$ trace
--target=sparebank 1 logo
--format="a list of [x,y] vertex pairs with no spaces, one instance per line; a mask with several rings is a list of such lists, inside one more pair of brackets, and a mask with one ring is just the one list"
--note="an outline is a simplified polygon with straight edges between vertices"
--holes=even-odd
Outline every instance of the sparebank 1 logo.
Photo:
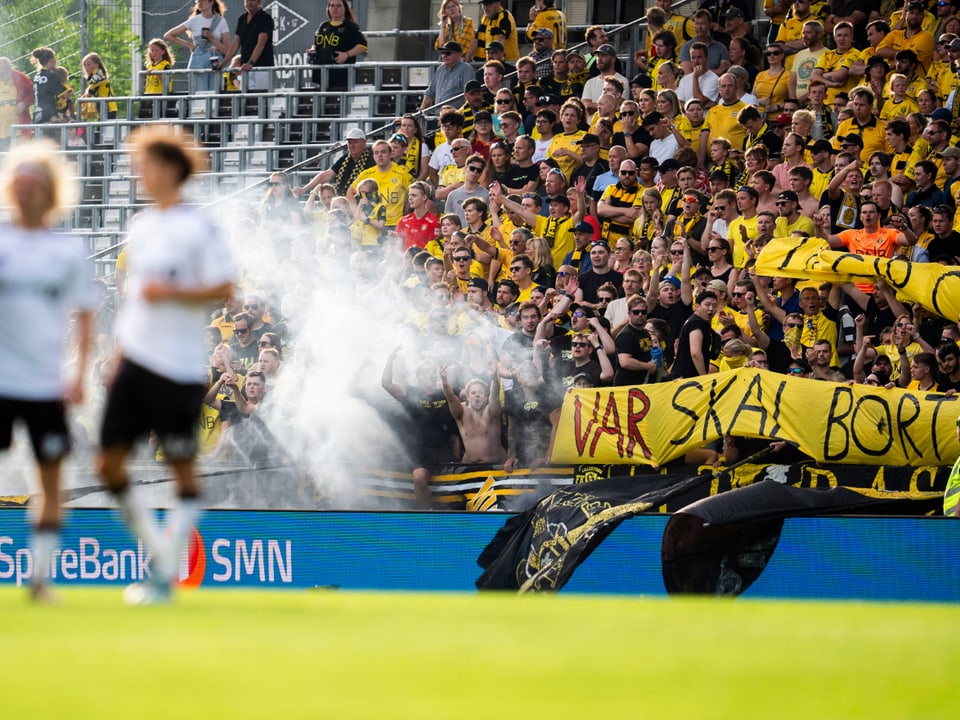
[[197,528],[193,526],[188,543],[181,556],[179,566],[179,586],[183,589],[196,589],[202,584],[206,569],[206,551],[203,539]]

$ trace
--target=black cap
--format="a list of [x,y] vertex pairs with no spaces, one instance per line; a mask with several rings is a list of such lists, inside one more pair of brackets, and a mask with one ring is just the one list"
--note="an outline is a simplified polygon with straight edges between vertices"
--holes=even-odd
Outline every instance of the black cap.
[[482,278],[471,278],[468,283],[468,288],[479,288],[485,293],[489,292],[489,288],[488,284],[486,280]]
[[474,116],[474,122],[485,121],[492,122],[492,117],[490,112],[483,110],[478,112]]
[[535,105],[540,106],[553,105],[557,105],[561,104],[560,98],[557,95],[550,93],[539,96]]
[[854,134],[850,134],[845,136],[838,136],[838,140],[841,145],[846,144],[853,144],[857,145],[861,148],[863,148],[864,144],[862,139],[860,135]]
[[592,236],[595,231],[594,227],[588,222],[584,221],[580,221],[573,227],[573,232],[578,233],[576,232],[588,233]]
[[827,152],[831,154],[836,154],[836,151],[830,142],[824,139],[818,139],[813,144],[811,148],[811,153],[815,154],[823,152]]
[[669,158],[659,165],[659,170],[661,174],[666,172],[679,170],[680,166],[679,162],[673,158]]
[[548,196],[548,202],[559,202],[565,204],[569,207],[570,205],[570,199],[564,194],[560,193],[554,195]]
[[462,48],[460,44],[454,41],[450,41],[440,48],[440,52],[451,52],[462,53]]
[[617,54],[616,49],[610,44],[603,44],[599,46],[595,52],[597,54],[606,54],[614,56],[618,55]]
[[799,198],[797,193],[793,191],[789,190],[784,190],[779,193],[776,200],[790,201],[795,202],[799,202]]
[[654,111],[645,116],[642,121],[642,126],[644,127],[656,125],[660,123],[664,116],[658,112]]
[[474,92],[482,90],[482,86],[481,83],[474,79],[467,82],[464,87],[464,93]]
[[492,51],[504,51],[505,49],[503,44],[499,41],[494,40],[488,43],[486,47],[487,52]]
[[744,18],[745,16],[742,10],[736,7],[730,7],[725,11],[724,16],[727,17],[737,17]]
[[586,133],[580,140],[576,141],[576,144],[585,145],[600,145],[600,140],[598,136],[592,133]]

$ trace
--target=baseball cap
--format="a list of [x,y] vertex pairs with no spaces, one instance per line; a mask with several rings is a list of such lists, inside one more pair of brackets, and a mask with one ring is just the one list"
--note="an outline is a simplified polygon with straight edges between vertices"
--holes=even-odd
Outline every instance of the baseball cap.
[[790,201],[795,202],[799,202],[799,198],[797,193],[793,191],[789,190],[785,190],[780,192],[777,197],[777,200]]
[[366,135],[361,129],[357,128],[352,128],[344,134],[344,139],[349,140],[366,140]]
[[669,276],[664,278],[661,283],[661,288],[664,283],[668,283],[672,285],[675,289],[679,289],[681,284],[679,279],[675,276]]
[[469,80],[464,87],[464,93],[474,92],[482,90],[482,85],[476,80]]
[[954,118],[952,112],[947,108],[942,107],[936,109],[932,112],[930,116],[932,120],[944,120],[951,123]]
[[499,41],[494,40],[486,45],[486,49],[489,53],[489,51],[504,51],[504,45]]
[[442,46],[440,50],[442,52],[451,52],[462,53],[462,48],[460,44],[454,41],[449,41]]
[[736,7],[730,7],[725,11],[724,16],[727,17],[737,17],[744,18],[745,16],[742,10]]
[[563,193],[548,196],[548,203],[559,202],[564,204],[570,207],[570,201],[568,197],[564,194]]
[[553,31],[547,28],[541,28],[532,34],[533,37],[543,37],[552,39],[555,37]]
[[580,140],[576,141],[576,144],[585,145],[599,145],[600,143],[598,136],[592,133],[586,133]]
[[594,230],[593,226],[589,223],[585,221],[580,221],[574,226],[573,231],[574,232],[588,233],[592,236],[594,234]]
[[484,110],[477,112],[474,116],[474,122],[487,121],[492,123],[492,117],[490,112]]
[[598,54],[605,54],[615,56],[617,55],[616,49],[609,43],[605,43],[598,47],[595,53]]
[[679,170],[680,166],[679,162],[673,158],[669,158],[662,163],[661,163],[659,167],[659,171],[661,174],[672,171]]
[[960,158],[960,148],[953,146],[949,146],[942,151],[935,154],[942,158],[948,157],[953,158]]
[[538,106],[555,105],[560,105],[560,99],[556,95],[551,93],[547,93],[538,97],[536,103]]
[[660,123],[664,116],[658,112],[654,111],[645,116],[642,121],[642,126],[645,127],[652,126],[656,125]]
[[489,292],[489,288],[488,284],[486,280],[482,278],[471,278],[468,284],[468,288],[472,287],[481,289],[484,293]]
[[712,274],[709,268],[704,267],[700,266],[693,274],[693,278],[695,279],[700,277],[705,276],[712,278]]
[[792,116],[788,113],[781,113],[772,119],[772,123],[776,125],[785,126],[789,126],[792,122]]
[[712,279],[707,285],[707,289],[715,292],[719,292],[728,293],[728,289],[727,285],[723,280],[717,279]]
[[835,150],[830,142],[824,139],[817,139],[811,147],[811,153],[815,154],[823,152],[827,152],[831,154],[836,154],[837,151]]
[[865,147],[864,146],[862,138],[856,134],[851,134],[844,136],[838,136],[838,140],[841,145],[846,144],[853,144],[857,145],[861,148]]

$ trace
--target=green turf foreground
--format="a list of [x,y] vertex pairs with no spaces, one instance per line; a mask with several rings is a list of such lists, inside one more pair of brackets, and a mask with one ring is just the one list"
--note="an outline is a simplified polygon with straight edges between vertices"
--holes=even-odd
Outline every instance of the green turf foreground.
[[62,606],[30,606],[22,589],[0,588],[0,706],[4,718],[166,718],[580,718],[957,718],[959,713],[960,606],[606,597],[350,593],[331,591],[278,592],[204,591],[180,594],[173,606],[124,608],[117,589],[61,589]]

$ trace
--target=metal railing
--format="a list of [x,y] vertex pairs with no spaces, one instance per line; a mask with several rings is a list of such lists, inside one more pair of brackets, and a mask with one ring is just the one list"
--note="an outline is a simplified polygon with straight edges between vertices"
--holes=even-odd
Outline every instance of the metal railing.
[[[197,93],[82,99],[98,106],[100,117],[107,117],[109,104],[117,104],[117,118],[103,121],[15,127],[15,139],[24,130],[26,135],[52,137],[77,162],[82,193],[81,203],[71,208],[65,226],[84,236],[99,276],[110,276],[129,219],[144,203],[122,145],[131,130],[146,121],[175,122],[188,128],[211,152],[211,171],[193,182],[218,193],[211,206],[229,202],[262,188],[270,173],[279,170],[292,174],[316,172],[345,150],[340,140],[347,129],[361,128],[369,139],[392,131],[394,117],[408,113],[431,119],[441,105],[419,110],[424,90],[428,87],[436,62],[392,62],[334,66],[292,65],[268,69],[267,92],[247,91],[245,75],[241,74],[241,93]],[[628,44],[631,61],[633,48],[639,47],[645,19],[609,31],[621,47]],[[191,87],[191,77],[212,71],[180,69],[161,73],[172,78],[174,90]],[[325,92],[331,71],[345,74],[349,91]],[[395,31],[399,33],[431,34],[436,31]],[[320,87],[311,80],[318,69],[321,79]],[[190,193],[191,197],[210,196],[205,193]]]

